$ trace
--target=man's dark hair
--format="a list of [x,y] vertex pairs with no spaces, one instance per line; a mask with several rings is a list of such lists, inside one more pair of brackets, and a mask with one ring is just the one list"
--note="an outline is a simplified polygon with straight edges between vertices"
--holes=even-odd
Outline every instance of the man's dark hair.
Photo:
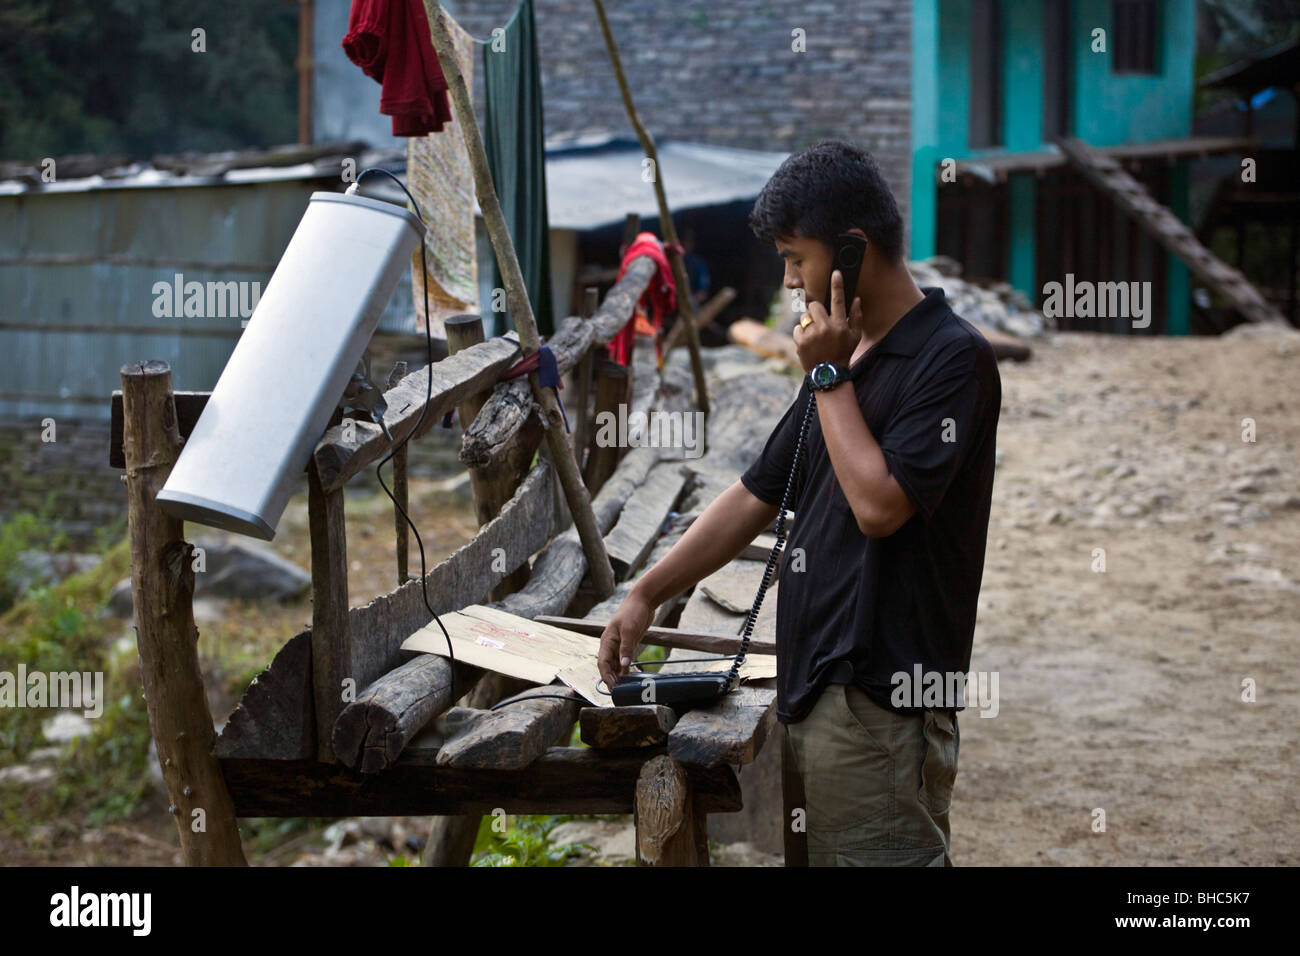
[[888,261],[897,262],[902,256],[903,233],[901,213],[875,161],[867,150],[842,140],[822,140],[787,157],[758,195],[748,220],[755,235],[765,243],[800,236],[832,243],[835,236],[855,227],[861,229]]

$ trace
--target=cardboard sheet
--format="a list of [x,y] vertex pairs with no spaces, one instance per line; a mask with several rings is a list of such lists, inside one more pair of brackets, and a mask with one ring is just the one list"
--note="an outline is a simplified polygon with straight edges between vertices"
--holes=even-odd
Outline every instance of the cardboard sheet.
[[[471,605],[458,612],[439,615],[451,641],[455,658],[481,668],[543,685],[559,679],[595,706],[613,706],[610,697],[599,693],[596,687],[599,676],[596,661],[598,642],[591,637],[480,605]],[[447,656],[446,639],[435,620],[402,642],[402,649]]]

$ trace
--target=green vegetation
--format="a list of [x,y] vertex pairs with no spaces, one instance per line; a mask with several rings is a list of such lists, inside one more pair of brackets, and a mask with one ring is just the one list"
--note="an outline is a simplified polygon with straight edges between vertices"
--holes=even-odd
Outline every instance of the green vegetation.
[[[580,855],[582,844],[551,845],[549,834],[559,824],[581,818],[574,815],[538,815],[516,816],[486,815],[482,817],[470,865],[483,867],[514,866],[522,867],[541,866],[558,867],[571,857]],[[504,832],[498,832],[502,825],[499,821],[504,821]]]
[[[0,668],[13,672],[21,662],[30,671],[102,671],[105,679],[102,716],[90,721],[90,733],[62,747],[53,784],[45,788],[0,789],[0,825],[22,840],[36,828],[53,830],[65,842],[87,828],[129,822],[150,805],[150,730],[140,680],[137,646],[124,621],[104,612],[112,587],[130,574],[129,544],[111,529],[99,536],[100,565],[57,584],[14,596],[11,607],[0,616]],[[301,624],[302,607],[267,607],[231,601],[221,622],[200,624],[203,673],[208,686],[236,698]],[[575,815],[483,816],[471,864],[477,866],[560,866],[580,853],[581,844],[553,844],[550,831],[563,822],[587,819],[624,819],[618,815]],[[238,821],[248,858],[274,864],[288,861],[287,853],[310,849],[331,820],[308,818],[248,818]],[[0,709],[0,766],[23,762],[44,743],[41,726],[56,710],[24,707]],[[40,514],[21,514],[0,525],[0,560],[12,561],[19,550],[55,550],[67,542],[46,508]],[[385,861],[388,866],[419,866],[419,859],[395,853]],[[647,648],[643,659],[662,660],[663,648]],[[575,726],[570,745],[582,746]]]
[[[139,688],[138,659],[132,641],[110,642],[122,623],[100,613],[115,582],[129,575],[129,550],[125,541],[109,549],[97,567],[69,578],[57,586],[32,589],[0,618],[0,660],[7,671],[22,663],[30,671],[104,672],[103,714],[91,723],[91,733],[67,745],[58,764],[59,774],[55,787],[46,792],[0,791],[0,811],[6,824],[20,830],[30,823],[53,819],[69,821],[83,813],[91,826],[125,818],[132,812],[147,786],[148,770],[145,762],[149,739],[147,712]],[[22,707],[0,710],[0,762],[19,762],[41,742],[41,725],[54,711]],[[37,515],[19,514],[0,527],[0,542],[30,541],[33,523],[49,528]],[[58,540],[58,532],[48,532],[40,547]]]
[[68,538],[58,524],[54,493],[50,492],[46,498],[39,512],[22,512],[0,525],[0,614],[13,606],[19,595],[11,576],[18,567],[18,557],[20,552],[32,550],[43,551],[59,551],[67,546]]
[[[161,152],[215,151],[296,141],[296,71],[298,14],[295,4],[216,0],[111,0],[6,0],[0,12],[0,158],[32,162],[73,153],[119,154],[139,160]],[[202,44],[195,39],[194,29],[203,29]]]

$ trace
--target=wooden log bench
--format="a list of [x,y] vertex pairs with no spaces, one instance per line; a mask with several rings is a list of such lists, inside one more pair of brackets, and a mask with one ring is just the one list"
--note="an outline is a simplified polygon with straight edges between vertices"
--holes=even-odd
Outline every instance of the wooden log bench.
[[[331,715],[318,713],[320,663],[313,656],[337,649],[308,630],[291,640],[247,691],[213,747],[238,816],[470,815],[502,810],[509,813],[633,813],[638,827],[638,861],[650,865],[707,865],[707,815],[741,810],[740,768],[755,761],[775,723],[773,681],[750,681],[716,704],[679,713],[665,707],[595,708],[559,684],[527,688],[496,709],[454,706],[451,663],[438,655],[410,655],[399,649],[404,638],[430,622],[418,579],[361,607],[336,609],[331,626],[345,655],[329,666],[330,679],[347,673],[360,692]],[[597,636],[642,569],[665,555],[684,531],[703,494],[745,458],[751,438],[723,433],[710,443],[708,461],[682,461],[680,450],[636,446],[627,452],[592,501],[593,514],[622,578],[614,595],[588,609],[580,619],[562,617],[578,593],[587,566],[576,534],[554,510],[554,477],[544,455],[494,520],[484,525],[474,540],[428,572],[428,597],[439,614],[477,603]],[[353,447],[331,433],[322,443],[313,467],[319,497],[331,496],[360,460],[375,458],[385,442],[370,434]],[[646,641],[707,653],[734,653],[738,640],[728,634],[662,626],[678,604],[661,605]],[[651,408],[686,410],[691,385],[681,366],[667,367]],[[499,342],[465,349],[479,357],[456,373],[455,395],[481,386],[480,369],[502,361]],[[535,554],[527,585],[497,601],[486,601],[492,589]],[[713,414],[723,420],[752,414],[751,396],[741,389],[736,404],[723,397]],[[473,688],[484,672],[462,663],[455,668],[455,697]],[[757,633],[750,654],[773,653],[772,642]],[[576,722],[583,746],[565,746]],[[396,425],[411,428],[410,409],[402,409]],[[766,558],[767,539],[752,546]]]

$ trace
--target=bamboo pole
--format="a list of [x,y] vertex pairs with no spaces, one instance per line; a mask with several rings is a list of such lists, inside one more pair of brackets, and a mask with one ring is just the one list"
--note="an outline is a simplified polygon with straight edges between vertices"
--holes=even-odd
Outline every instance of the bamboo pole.
[[216,734],[206,697],[197,652],[198,633],[193,615],[194,572],[191,559],[193,548],[183,537],[183,520],[167,515],[155,502],[179,454],[180,443],[168,364],[156,360],[122,366],[123,450],[125,459],[132,586],[141,677],[149,721],[186,865],[221,866],[246,865],[231,799],[220,767],[211,753]]
[[662,180],[662,173],[654,141],[641,122],[631,95],[618,51],[607,20],[602,0],[593,0],[607,48],[626,110],[646,156],[651,160],[653,169],[653,182],[665,248],[673,273],[677,291],[678,321],[685,328],[697,394],[696,401],[698,408],[707,416],[709,412],[709,401],[689,285],[673,220],[667,202]]
[[[525,358],[540,349],[540,339],[511,237],[495,190],[471,101],[447,28],[441,4],[436,0],[424,0],[431,31],[431,38],[448,86],[448,92],[464,136],[487,231],[501,269],[509,306],[519,335],[521,355]],[[548,447],[582,544],[595,594],[601,599],[611,596],[615,587],[614,575],[591,505],[590,496],[582,482],[573,449],[555,393],[541,386],[537,372],[533,370],[527,376],[534,398],[542,409]]]

